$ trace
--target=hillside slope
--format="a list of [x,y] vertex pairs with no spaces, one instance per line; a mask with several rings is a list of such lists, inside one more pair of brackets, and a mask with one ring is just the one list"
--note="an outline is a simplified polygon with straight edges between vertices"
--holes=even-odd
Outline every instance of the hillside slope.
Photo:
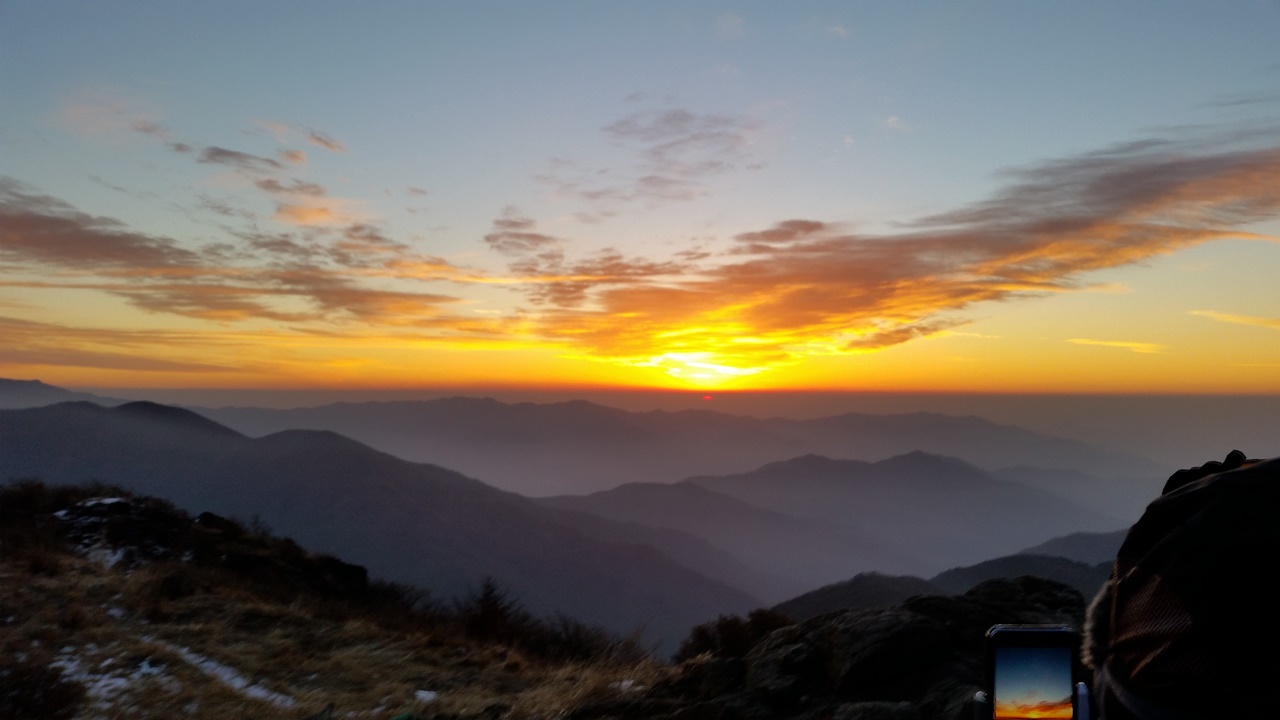
[[690,478],[690,482],[764,508],[852,528],[882,540],[901,553],[931,563],[929,573],[1001,556],[1064,534],[1081,531],[1111,531],[1128,524],[1122,520],[1080,508],[1048,492],[998,478],[962,460],[915,451],[874,463],[851,460],[838,460],[812,455],[766,465],[752,472],[734,475]]
[[613,699],[662,676],[665,670],[629,643],[577,624],[540,622],[521,612],[512,598],[480,593],[455,606],[424,603],[409,589],[367,580],[363,568],[311,553],[293,543],[213,515],[190,516],[161,501],[105,487],[46,487],[28,482],[0,490],[0,718],[99,718],[115,720],[149,717],[296,719],[315,715],[383,720],[408,711],[420,717],[477,718],[547,718],[561,716],[586,701]]
[[652,638],[680,638],[689,626],[721,613],[742,611],[760,604],[755,598],[695,573],[648,546],[597,541],[567,527],[554,512],[441,467],[404,461],[330,432],[288,431],[253,440],[187,411],[146,403],[134,403],[110,409],[82,402],[33,409],[0,411],[0,479],[32,477],[59,484],[98,480],[171,500],[182,508],[244,518],[259,517],[276,530],[320,552],[339,554],[367,567],[375,575],[424,587],[441,598],[466,594],[487,577],[494,577],[539,614],[558,612],[625,633],[643,626]]

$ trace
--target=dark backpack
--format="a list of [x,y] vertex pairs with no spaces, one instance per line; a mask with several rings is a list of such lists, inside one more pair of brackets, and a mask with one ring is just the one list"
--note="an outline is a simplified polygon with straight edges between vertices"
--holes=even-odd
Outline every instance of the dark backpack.
[[1225,461],[1175,473],[1129,532],[1117,555],[1111,580],[1091,605],[1086,630],[1086,664],[1095,670],[1094,700],[1102,718],[1178,718],[1277,717],[1275,686],[1280,677],[1280,597],[1274,589],[1280,580],[1280,459],[1261,462],[1246,460],[1244,454],[1234,450]]

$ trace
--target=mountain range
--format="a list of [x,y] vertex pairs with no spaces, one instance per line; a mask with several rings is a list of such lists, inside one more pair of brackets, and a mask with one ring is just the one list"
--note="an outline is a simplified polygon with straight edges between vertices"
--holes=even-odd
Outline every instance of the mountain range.
[[29,409],[0,411],[0,479],[38,478],[51,483],[77,483],[96,480],[167,499],[186,510],[262,520],[274,530],[320,552],[336,554],[367,567],[374,576],[424,587],[442,599],[474,591],[487,577],[497,580],[531,611],[541,614],[561,613],[623,633],[644,628],[650,638],[678,639],[691,625],[722,612],[742,612],[761,604],[756,597],[696,573],[642,542],[627,541],[627,528],[617,528],[615,543],[588,538],[559,512],[438,466],[404,461],[331,432],[292,430],[252,439],[184,409],[139,402],[108,409],[84,401]]
[[968,416],[961,417],[924,412],[890,415],[849,413],[816,419],[759,418],[702,410],[633,412],[582,401],[551,403],[505,403],[489,398],[458,397],[422,401],[343,403],[296,409],[240,408],[192,408],[209,418],[253,437],[288,429],[332,430],[405,459],[442,464],[498,487],[531,496],[586,494],[633,482],[674,482],[691,476],[745,473],[767,463],[809,454],[873,462],[916,450],[959,458],[989,471],[1022,466],[1024,479],[1037,467],[1052,471],[1067,469],[1117,485],[1120,493],[1146,500],[1146,490],[1135,490],[1133,479],[1167,475],[1160,465],[1141,457]]
[[[751,418],[704,411],[635,413],[583,402],[537,404],[463,398],[405,403],[355,403],[289,411],[237,408],[212,411],[94,398],[100,405],[81,401],[0,412],[0,480],[34,476],[56,484],[97,479],[167,499],[190,511],[256,518],[315,549],[349,558],[385,578],[422,586],[441,597],[457,597],[493,577],[537,614],[563,613],[622,633],[644,626],[648,637],[671,640],[706,618],[774,603],[869,572],[922,577],[1029,550],[1091,562],[1077,554],[1097,555],[1118,540],[1060,539],[1072,533],[1116,531],[1132,522],[1132,498],[1149,499],[1159,482],[1109,480],[1069,467],[1042,469],[1025,463],[1081,461],[1093,468],[1139,471],[1143,461],[977,419],[919,413],[895,416],[844,415],[809,421]],[[496,487],[488,476],[452,466],[461,457],[501,469],[526,463],[525,483],[548,490],[561,486],[599,488],[589,493],[529,497]],[[84,396],[33,381],[0,381],[0,407]],[[959,449],[986,465],[918,448],[874,460],[841,459],[797,451],[835,446],[871,454],[915,446]],[[320,426],[350,427],[381,444],[364,443]],[[627,482],[661,470],[672,480]],[[716,472],[682,472],[681,468],[717,467]],[[570,479],[547,480],[558,466]],[[1035,550],[1051,539],[1062,549]],[[400,447],[411,459],[396,457],[388,448]]]

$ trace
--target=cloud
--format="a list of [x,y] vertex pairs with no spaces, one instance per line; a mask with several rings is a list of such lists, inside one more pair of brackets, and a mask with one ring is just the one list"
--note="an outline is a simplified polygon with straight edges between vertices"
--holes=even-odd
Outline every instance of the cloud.
[[325,188],[319,184],[307,182],[295,179],[287,185],[274,178],[267,178],[254,182],[257,187],[274,195],[298,195],[314,197],[322,197],[326,195]]
[[627,285],[639,280],[682,274],[684,265],[674,262],[658,262],[629,258],[612,249],[605,249],[593,257],[575,262],[566,262],[563,253],[554,251],[530,256],[520,262],[512,263],[511,270],[521,274],[521,281],[530,297],[538,304],[548,304],[560,307],[575,307],[585,302],[589,290],[614,285]]
[[179,270],[199,265],[199,254],[180,246],[170,239],[151,236],[131,230],[116,220],[88,215],[57,199],[40,194],[10,179],[0,177],[0,259],[12,262],[27,261],[45,265],[116,271],[127,268],[141,274],[167,275]]
[[154,135],[163,138],[165,129],[148,118],[160,115],[155,107],[117,87],[95,87],[74,93],[64,99],[52,119],[58,125],[72,132],[88,137],[123,134],[131,131]]
[[515,208],[507,208],[502,216],[493,220],[493,230],[485,236],[484,240],[493,249],[505,255],[523,255],[561,244],[561,240],[552,236],[536,232],[534,220],[520,216]]
[[147,120],[137,120],[132,125],[132,129],[139,133],[153,136],[163,140],[167,140],[167,131],[163,126]]
[[96,329],[35,322],[0,315],[0,332],[7,340],[0,345],[0,366],[49,366],[114,369],[147,372],[232,372],[244,369],[200,361],[164,357],[167,349],[186,347],[192,339],[191,334],[110,330]]
[[752,139],[760,124],[753,117],[695,113],[677,108],[658,111],[636,112],[602,127],[604,134],[631,156],[627,168],[580,168],[568,161],[552,160],[552,170],[538,178],[553,187],[558,195],[582,198],[594,206],[593,215],[604,215],[615,205],[640,201],[655,203],[688,201],[711,194],[708,181],[717,176],[740,170],[760,167],[754,156]]
[[1208,318],[1219,322],[1280,330],[1280,318],[1250,316],[1210,311],[1190,311],[1191,315]]
[[890,130],[900,131],[909,129],[909,126],[897,115],[887,117],[882,123],[883,127]]
[[402,255],[408,254],[410,249],[408,245],[394,240],[388,237],[377,228],[367,224],[354,224],[346,227],[334,247],[337,252],[345,253],[346,264],[354,264],[350,258],[351,254]]
[[848,30],[841,25],[832,25],[827,28],[827,33],[833,36],[841,38],[847,38],[850,34]]
[[426,196],[430,194],[427,190],[416,187],[407,187],[407,194],[415,196]]
[[[306,182],[299,185],[295,181],[294,185],[284,186],[284,191],[272,193],[278,198],[283,198],[278,202],[272,219],[280,224],[308,227],[335,227],[364,222],[363,213],[358,209],[353,209],[354,201],[306,192],[312,184]],[[324,188],[314,187],[322,192]]]
[[1113,341],[1079,338],[1073,338],[1066,341],[1073,344],[1093,346],[1122,349],[1141,354],[1156,354],[1165,352],[1166,347],[1160,344],[1144,342],[1124,341]]
[[[39,193],[8,179],[0,179],[0,286],[94,291],[121,297],[144,311],[224,322],[260,319],[306,324],[327,324],[354,321],[400,325],[443,322],[440,306],[458,301],[451,295],[423,290],[423,283],[445,281],[464,283],[484,280],[436,258],[420,256],[373,225],[361,222],[338,228],[305,228],[291,233],[233,232],[225,241],[192,249],[169,238],[140,233],[113,219],[89,215],[60,200]],[[40,276],[40,281],[14,279]]]
[[251,172],[258,172],[283,169],[281,163],[271,159],[259,156],[214,146],[208,146],[200,153],[198,161],[204,163],[213,163],[225,165]]
[[664,174],[691,177],[723,172],[741,158],[750,144],[750,138],[758,123],[751,117],[735,117],[719,114],[696,114],[684,109],[670,109],[659,112],[636,113],[605,126],[603,131],[617,142],[639,148],[651,167]]
[[[710,352],[719,364],[741,368],[793,362],[806,355],[866,351],[925,337],[967,322],[964,311],[977,303],[1006,301],[1091,288],[1082,278],[1093,271],[1137,263],[1201,243],[1226,238],[1261,237],[1240,229],[1280,215],[1280,148],[1185,145],[1158,141],[1127,144],[1006,172],[1007,186],[988,200],[902,225],[900,233],[877,235],[850,233],[841,224],[795,218],[734,237],[734,247],[712,259],[688,260],[659,279],[645,274],[597,281],[589,277],[577,278],[568,297],[577,304],[541,316],[541,329],[547,336],[579,343],[591,356],[632,364],[670,353]],[[635,133],[657,135],[681,123],[638,124]],[[1111,346],[1150,352],[1155,346],[1129,343]]]
[[325,133],[315,130],[308,130],[306,137],[309,142],[314,145],[328,150],[334,152],[345,152],[346,148],[345,144],[329,135]]
[[291,150],[288,149],[279,151],[278,156],[285,162],[290,164],[299,165],[306,164],[308,158],[304,150]]

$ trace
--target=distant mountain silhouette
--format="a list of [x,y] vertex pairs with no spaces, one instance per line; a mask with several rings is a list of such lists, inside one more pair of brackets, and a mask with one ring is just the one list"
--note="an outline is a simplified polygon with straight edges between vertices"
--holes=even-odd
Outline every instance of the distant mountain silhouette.
[[585,496],[560,496],[538,500],[542,505],[581,511],[618,521],[677,530],[706,540],[765,577],[777,578],[770,585],[748,587],[757,596],[773,600],[789,597],[808,588],[871,569],[900,572],[918,572],[928,564],[897,549],[896,540],[879,539],[850,526],[812,518],[801,518],[761,507],[690,482],[672,483],[633,483]]
[[1120,530],[1106,533],[1073,533],[1063,537],[1055,538],[1033,547],[1023,550],[1018,554],[1055,556],[1088,564],[1110,563],[1114,561],[1129,530]]
[[844,581],[830,584],[777,604],[772,608],[797,621],[801,621],[829,613],[865,608],[885,607],[899,604],[911,597],[923,595],[960,595],[985,582],[1030,577],[1062,584],[1074,588],[1087,601],[1093,597],[1110,576],[1112,565],[1110,560],[1099,563],[1086,563],[1045,555],[1020,554],[996,558],[968,566],[949,569],[928,579],[912,576],[891,576],[878,573],[864,573]]
[[766,463],[807,454],[875,461],[916,450],[957,457],[990,471],[1011,466],[1070,468],[1105,478],[1160,477],[1167,473],[1162,466],[1144,459],[977,418],[925,413],[894,415],[847,414],[813,420],[761,419],[702,410],[631,412],[583,401],[541,404],[500,402],[492,399],[458,397],[427,401],[344,403],[288,410],[253,408],[198,409],[202,414],[248,435],[257,436],[292,428],[333,430],[405,459],[443,464],[498,487],[535,496],[590,493],[634,482],[673,482],[689,476],[748,472]]
[[689,481],[762,508],[850,527],[884,541],[903,554],[931,564],[934,571],[1013,553],[1021,548],[1072,532],[1113,530],[1126,525],[1125,521],[1081,508],[1051,493],[1000,479],[962,460],[917,451],[873,463],[809,455],[768,465],[744,474],[693,478]]
[[1163,483],[1163,476],[1159,474],[1151,475],[1149,481],[1120,481],[1110,478],[1102,478],[1075,469],[1036,467],[1024,465],[996,470],[995,475],[1001,478],[1049,491],[1083,507],[1125,519],[1131,523],[1138,519],[1149,502],[1160,493]]
[[775,605],[773,609],[799,622],[831,612],[898,605],[910,597],[922,595],[935,595],[946,594],[940,587],[924,579],[913,576],[892,576],[874,572],[859,574],[848,580],[828,585]]
[[939,574],[931,579],[931,583],[947,593],[960,594],[987,580],[1028,576],[1056,581],[1074,588],[1087,600],[1093,597],[1110,576],[1113,563],[1086,564],[1062,558],[1039,555],[1011,555],[982,562],[972,566],[952,569]]
[[260,517],[272,528],[319,552],[335,554],[366,566],[374,575],[422,586],[441,598],[473,591],[484,577],[494,577],[533,612],[561,611],[581,620],[625,632],[644,625],[652,637],[680,638],[692,625],[724,612],[741,612],[761,604],[755,598],[693,572],[648,546],[595,540],[567,526],[560,513],[441,467],[404,461],[332,432],[290,430],[254,440],[185,410],[139,402],[111,409],[80,401],[32,409],[0,411],[0,480],[32,476],[53,483],[76,483],[96,479],[169,500],[192,512],[208,511],[241,518]]
[[77,392],[46,384],[38,380],[20,380],[0,378],[0,409],[13,409],[43,406],[63,402],[86,401],[108,406],[120,404],[127,401],[118,399],[98,396],[90,393]]
[[782,593],[791,583],[761,571],[697,535],[665,527],[655,527],[634,522],[618,521],[587,512],[557,508],[549,505],[545,508],[561,523],[585,536],[609,543],[619,543],[652,547],[681,565],[709,578],[746,592],[753,597],[766,601],[772,595]]

